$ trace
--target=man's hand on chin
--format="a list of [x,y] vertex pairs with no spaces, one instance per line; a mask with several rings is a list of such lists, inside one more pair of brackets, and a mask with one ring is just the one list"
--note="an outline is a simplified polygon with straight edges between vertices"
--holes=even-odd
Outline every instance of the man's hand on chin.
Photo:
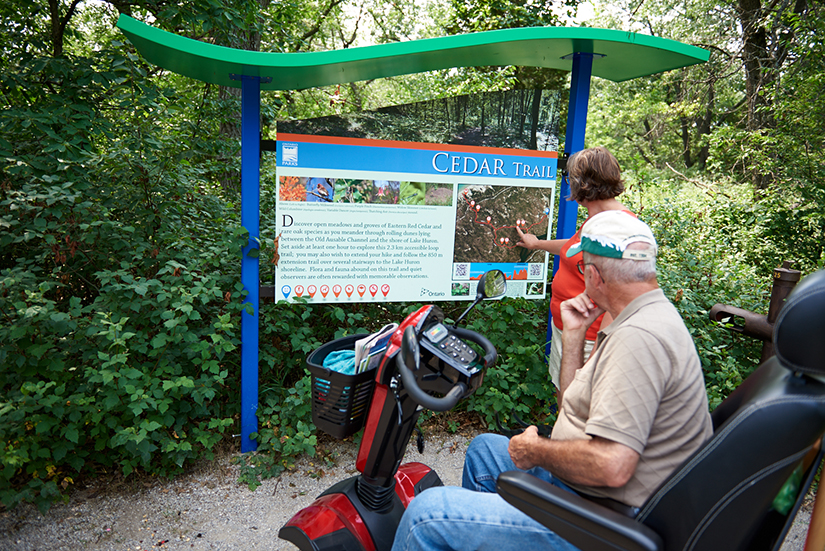
[[594,303],[585,291],[579,295],[561,303],[560,307],[563,327],[565,331],[585,331],[605,310]]

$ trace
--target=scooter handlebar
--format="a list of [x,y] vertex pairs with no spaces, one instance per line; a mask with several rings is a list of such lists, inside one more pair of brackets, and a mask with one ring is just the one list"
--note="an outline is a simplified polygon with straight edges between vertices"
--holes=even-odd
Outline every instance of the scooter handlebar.
[[[410,326],[403,333],[401,349],[396,357],[397,367],[406,390],[415,401],[422,406],[433,411],[447,411],[453,408],[467,391],[467,386],[460,382],[456,384],[442,397],[434,397],[424,392],[419,386],[413,372],[418,370],[420,365],[420,352],[415,330]],[[407,365],[407,357],[413,364],[412,368]]]

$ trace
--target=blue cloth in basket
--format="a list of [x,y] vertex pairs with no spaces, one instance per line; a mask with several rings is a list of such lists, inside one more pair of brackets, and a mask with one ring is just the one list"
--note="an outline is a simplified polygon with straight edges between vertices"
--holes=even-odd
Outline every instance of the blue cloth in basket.
[[346,375],[352,375],[356,374],[355,367],[355,350],[344,349],[331,352],[331,353],[326,356],[323,362],[323,367]]

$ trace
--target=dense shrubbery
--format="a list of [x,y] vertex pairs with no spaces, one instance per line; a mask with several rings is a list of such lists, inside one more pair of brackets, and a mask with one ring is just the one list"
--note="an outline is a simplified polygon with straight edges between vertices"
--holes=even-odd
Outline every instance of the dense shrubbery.
[[788,260],[805,275],[823,267],[821,242],[825,236],[825,215],[804,215],[816,209],[811,204],[795,202],[792,190],[785,190],[783,195],[773,191],[755,199],[749,186],[724,185],[699,182],[679,184],[664,182],[643,191],[631,192],[628,199],[643,219],[651,225],[660,244],[659,280],[667,295],[676,305],[691,331],[703,364],[711,407],[715,407],[725,397],[757,366],[760,356],[761,342],[737,333],[729,332],[708,318],[708,312],[715,303],[727,304],[767,315],[772,283],[772,270]]
[[166,475],[178,472],[188,460],[208,455],[233,421],[237,331],[242,294],[236,276],[240,247],[246,237],[226,203],[207,187],[200,169],[190,160],[192,140],[182,141],[179,133],[190,129],[171,126],[165,109],[174,104],[169,90],[159,89],[143,78],[134,60],[112,49],[94,58],[30,58],[19,60],[16,70],[1,75],[6,104],[0,116],[3,178],[0,182],[0,373],[0,440],[3,444],[0,499],[6,507],[26,499],[45,509],[79,476],[104,469],[128,474],[137,468]]
[[544,360],[549,300],[529,301],[521,299],[482,303],[468,318],[467,327],[486,335],[496,347],[499,357],[497,364],[486,373],[482,388],[468,400],[467,410],[477,412],[490,429],[495,429],[496,414],[506,426],[511,420],[514,412],[522,419],[532,419],[540,423],[554,413],[555,391],[550,382],[546,364]]
[[658,260],[659,281],[666,294],[681,313],[692,335],[702,361],[711,409],[727,396],[757,364],[761,344],[748,337],[726,331],[717,323],[709,320],[708,312],[715,303],[729,304],[754,311],[766,313],[771,280],[756,273],[756,269],[732,243],[730,228],[722,228],[717,216],[732,206],[730,202],[721,204],[720,197],[713,197],[687,189],[678,190],[659,189],[652,201],[646,201],[649,207],[641,209],[640,216],[651,225],[659,243],[660,253]]

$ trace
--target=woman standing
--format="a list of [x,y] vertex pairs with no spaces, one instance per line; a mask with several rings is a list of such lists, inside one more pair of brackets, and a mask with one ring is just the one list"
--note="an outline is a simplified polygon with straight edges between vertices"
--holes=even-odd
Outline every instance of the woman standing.
[[[568,176],[571,193],[569,200],[573,200],[587,209],[588,219],[597,213],[608,210],[621,210],[633,214],[615,198],[625,190],[618,161],[608,150],[602,147],[594,147],[577,152],[568,159]],[[578,264],[583,261],[581,252],[570,258],[565,257],[569,248],[580,241],[581,227],[570,239],[541,240],[531,234],[525,234],[517,227],[521,239],[517,245],[533,250],[544,250],[560,258],[560,265],[552,281],[550,306],[552,318],[552,328],[551,351],[548,361],[549,372],[554,385],[559,389],[559,376],[561,356],[561,337],[562,325],[560,311],[560,303],[581,294],[585,289],[584,276]],[[586,337],[584,359],[589,357],[600,327],[608,325],[613,319],[606,313],[590,326]]]

